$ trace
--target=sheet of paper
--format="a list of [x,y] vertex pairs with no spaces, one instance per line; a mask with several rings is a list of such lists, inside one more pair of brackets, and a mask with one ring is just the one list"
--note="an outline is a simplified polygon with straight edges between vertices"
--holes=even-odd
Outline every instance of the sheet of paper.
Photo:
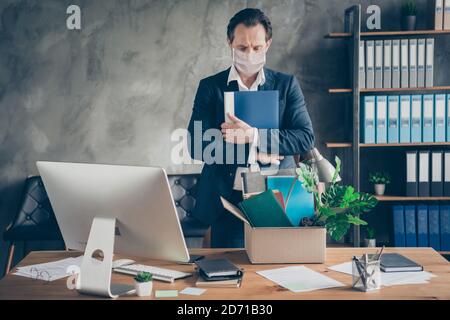
[[74,266],[80,268],[83,256],[81,256],[74,258],[69,258],[47,263],[26,266],[17,268],[17,271],[12,274],[20,276],[47,281],[53,281],[61,279],[66,277],[71,274],[67,272],[69,267]]
[[315,271],[303,266],[294,266],[257,272],[257,273],[262,276],[293,292],[297,293],[336,287],[342,287],[346,285]]
[[180,290],[180,294],[189,295],[199,296],[206,292],[206,289],[197,288],[189,287],[188,287],[181,291]]
[[155,297],[158,298],[167,298],[178,297],[178,290],[156,290],[155,293]]

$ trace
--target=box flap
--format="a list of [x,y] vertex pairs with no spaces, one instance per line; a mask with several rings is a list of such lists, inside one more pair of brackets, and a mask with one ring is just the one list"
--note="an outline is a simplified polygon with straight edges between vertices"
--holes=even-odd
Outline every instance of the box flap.
[[228,201],[222,197],[220,197],[223,205],[225,209],[231,213],[239,219],[245,223],[247,223],[249,226],[250,224],[242,212],[238,208]]

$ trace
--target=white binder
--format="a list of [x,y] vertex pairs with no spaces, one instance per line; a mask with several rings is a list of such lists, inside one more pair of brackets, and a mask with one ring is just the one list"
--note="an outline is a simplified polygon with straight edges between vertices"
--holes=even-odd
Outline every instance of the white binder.
[[400,88],[400,40],[393,40],[392,43],[392,88]]
[[392,67],[391,63],[392,53],[392,41],[390,40],[385,40],[384,42],[383,49],[384,53],[383,58],[383,88],[391,88],[392,84]]
[[444,0],[427,0],[431,2],[432,8],[430,9],[434,10],[434,29],[437,30],[441,30],[443,29],[444,19]]
[[421,88],[425,87],[425,54],[426,40],[424,39],[418,39],[418,45],[417,66],[417,85],[420,89]]
[[450,30],[450,0],[445,0],[444,7],[444,14],[443,29],[446,30]]
[[375,84],[375,75],[374,71],[375,63],[375,54],[374,41],[366,41],[366,88],[373,89]]
[[410,42],[406,39],[402,39],[401,42],[401,88],[408,88],[409,86],[409,57],[408,42]]
[[375,88],[382,88],[383,86],[383,41],[378,39],[375,43]]
[[426,40],[426,79],[425,83],[426,87],[433,87],[434,85],[434,39],[431,38]]
[[365,41],[360,41],[359,56],[359,83],[360,89],[362,89],[366,88],[366,79],[365,60]]
[[412,88],[416,88],[417,86],[417,39],[410,39],[409,42],[409,87]]

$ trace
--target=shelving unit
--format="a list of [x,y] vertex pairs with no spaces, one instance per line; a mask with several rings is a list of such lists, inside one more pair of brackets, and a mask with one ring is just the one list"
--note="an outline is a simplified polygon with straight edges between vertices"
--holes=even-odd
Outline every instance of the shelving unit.
[[[385,144],[365,144],[360,142],[361,133],[360,132],[360,99],[361,95],[373,93],[386,93],[384,94],[396,93],[400,94],[405,93],[417,94],[431,92],[446,92],[450,91],[450,86],[437,86],[426,88],[404,88],[382,89],[361,89],[359,86],[359,50],[361,39],[382,39],[392,37],[397,37],[406,38],[415,36],[419,36],[427,38],[450,35],[450,30],[428,30],[404,31],[361,32],[361,5],[356,5],[349,8],[345,11],[344,32],[334,33],[330,33],[324,37],[330,39],[342,39],[348,41],[351,88],[333,88],[329,89],[329,94],[346,94],[350,96],[352,100],[353,121],[352,136],[352,141],[338,142],[329,142],[325,144],[329,148],[349,150],[346,155],[351,155],[350,168],[351,174],[349,178],[357,191],[361,191],[361,149],[367,150],[364,154],[365,157],[370,150],[383,150],[383,148],[387,148],[392,151],[401,148],[441,147],[446,148],[450,147],[450,142],[440,143],[407,143]],[[387,196],[377,197],[379,201],[383,203],[426,201],[450,201],[450,197],[415,197],[395,196],[385,195]],[[353,230],[353,246],[359,247],[361,242],[360,227],[356,225]]]

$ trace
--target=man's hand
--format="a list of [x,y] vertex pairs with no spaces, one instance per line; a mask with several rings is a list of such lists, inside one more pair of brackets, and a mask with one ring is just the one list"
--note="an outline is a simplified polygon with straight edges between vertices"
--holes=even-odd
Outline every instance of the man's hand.
[[229,143],[238,144],[247,144],[253,142],[256,134],[257,129],[252,127],[243,121],[233,115],[228,113],[228,116],[232,123],[223,123],[221,126],[221,130],[225,141]]
[[258,153],[257,156],[257,161],[264,165],[271,164],[275,165],[279,165],[281,160],[285,159],[284,158],[284,157],[279,155],[275,155],[263,153]]

